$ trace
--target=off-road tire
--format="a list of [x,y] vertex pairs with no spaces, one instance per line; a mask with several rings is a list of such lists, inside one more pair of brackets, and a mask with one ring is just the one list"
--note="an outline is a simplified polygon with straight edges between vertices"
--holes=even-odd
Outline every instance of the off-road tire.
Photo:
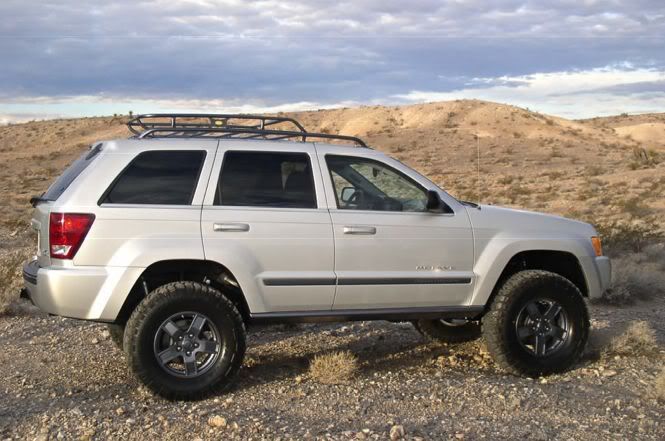
[[[158,395],[171,400],[196,400],[225,390],[231,386],[242,364],[246,348],[246,333],[244,321],[236,306],[220,291],[204,284],[185,281],[166,284],[149,293],[134,311],[126,324],[124,342],[130,368],[144,385]],[[206,315],[219,332],[223,348],[216,360],[206,372],[194,378],[177,377],[167,372],[160,364],[154,352],[154,340],[164,320],[183,311],[189,311]]]
[[[589,313],[584,299],[578,288],[569,280],[552,272],[537,270],[525,270],[515,274],[503,283],[492,303],[489,311],[482,319],[482,332],[489,352],[500,368],[512,374],[533,377],[566,371],[578,361],[582,354],[588,339],[589,327]],[[526,305],[540,299],[548,299],[558,303],[564,310],[571,329],[566,333],[567,339],[565,344],[549,355],[537,356],[525,349],[519,338],[516,324],[519,312],[524,309]]]
[[481,327],[480,322],[472,321],[459,325],[450,325],[445,323],[441,320],[434,319],[432,320],[418,320],[413,322],[415,329],[422,335],[429,340],[450,343],[458,343],[470,341],[480,338],[481,334]]
[[124,350],[124,336],[125,326],[117,324],[108,324],[107,327],[110,336],[110,340],[113,342],[116,347],[122,351]]

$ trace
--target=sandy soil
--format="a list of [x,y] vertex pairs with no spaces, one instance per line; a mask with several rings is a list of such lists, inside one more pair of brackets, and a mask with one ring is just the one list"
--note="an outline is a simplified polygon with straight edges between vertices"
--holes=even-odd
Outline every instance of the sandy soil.
[[[251,439],[378,439],[387,439],[392,425],[403,425],[408,439],[569,439],[588,440],[609,439],[664,439],[665,433],[664,407],[649,396],[654,377],[664,365],[665,351],[645,357],[598,357],[596,351],[637,317],[649,322],[656,331],[661,344],[665,343],[665,301],[661,300],[623,308],[594,305],[592,342],[589,352],[580,365],[566,374],[532,380],[506,375],[497,370],[483,348],[482,341],[453,346],[425,342],[408,323],[366,322],[326,325],[277,326],[250,330],[248,355],[237,384],[229,393],[194,403],[171,403],[148,394],[128,372],[122,352],[110,341],[102,325],[34,314],[0,318],[0,365],[7,367],[0,381],[0,438],[24,439],[106,439]],[[361,367],[358,376],[346,385],[323,385],[308,376],[307,366],[316,354],[348,349],[359,357]],[[226,419],[226,427],[211,427],[207,421],[215,415]]]

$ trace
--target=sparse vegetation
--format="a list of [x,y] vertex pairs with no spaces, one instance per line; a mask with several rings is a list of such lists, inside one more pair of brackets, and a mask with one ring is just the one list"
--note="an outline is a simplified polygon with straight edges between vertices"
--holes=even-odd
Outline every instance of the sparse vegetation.
[[28,259],[29,252],[23,249],[8,252],[0,257],[0,315],[9,311],[10,307],[19,297],[19,293],[23,283],[21,276],[22,268],[23,263]]
[[605,251],[609,255],[614,256],[618,256],[627,251],[639,253],[648,245],[660,242],[664,237],[663,233],[657,225],[650,221],[635,222],[623,221],[614,221],[606,223],[598,223],[591,221],[595,226],[603,241]]
[[613,259],[612,285],[610,289],[603,294],[603,300],[608,303],[618,305],[631,303],[637,300],[648,300],[658,295],[665,294],[665,252],[663,244],[656,244],[645,248],[643,252],[620,254]]
[[357,357],[348,351],[340,351],[332,353],[316,356],[313,360],[308,371],[312,379],[324,384],[339,384],[346,383],[352,379],[356,374],[358,369]]
[[650,395],[658,401],[665,402],[665,368],[656,376],[654,383],[653,389]]
[[656,354],[659,347],[657,343],[654,330],[650,327],[648,323],[644,321],[637,321],[628,326],[624,332],[611,340],[609,346],[604,350],[604,355],[609,356],[650,356]]

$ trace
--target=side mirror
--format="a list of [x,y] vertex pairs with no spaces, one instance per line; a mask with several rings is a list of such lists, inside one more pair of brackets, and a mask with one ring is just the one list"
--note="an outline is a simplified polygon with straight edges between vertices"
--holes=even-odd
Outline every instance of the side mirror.
[[341,196],[341,200],[346,203],[348,203],[353,197],[357,190],[353,187],[345,187],[342,189]]
[[427,195],[427,202],[426,207],[427,211],[437,213],[441,213],[448,212],[448,208],[445,204],[440,198],[438,193],[432,190],[428,190]]

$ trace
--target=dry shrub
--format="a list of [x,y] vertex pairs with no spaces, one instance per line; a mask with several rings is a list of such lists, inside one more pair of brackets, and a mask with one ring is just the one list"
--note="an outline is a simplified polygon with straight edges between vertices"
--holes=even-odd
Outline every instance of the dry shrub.
[[626,252],[641,252],[655,242],[661,242],[665,236],[659,226],[652,221],[648,220],[644,220],[639,222],[615,221],[607,223],[592,222],[602,238],[605,251],[612,256],[619,255]]
[[616,355],[629,356],[636,356],[651,355],[657,352],[659,348],[656,339],[655,332],[646,321],[639,321],[633,323],[620,335],[612,339],[605,351],[605,355],[612,356]]
[[652,392],[652,396],[658,400],[665,402],[665,367],[656,378],[654,383],[654,387]]
[[338,352],[316,356],[312,362],[309,369],[310,376],[321,383],[326,384],[341,384],[350,381],[355,375],[358,368],[357,357],[348,351],[340,351]]
[[646,248],[641,252],[614,258],[612,262],[612,284],[610,289],[604,293],[602,299],[607,303],[620,305],[631,303],[635,300],[647,300],[665,293],[665,248],[661,245],[654,245]]
[[29,249],[22,249],[8,252],[0,255],[0,314],[8,312],[10,305],[16,301],[19,297],[20,290],[23,285],[22,274],[22,266],[24,262],[28,260],[30,252]]

